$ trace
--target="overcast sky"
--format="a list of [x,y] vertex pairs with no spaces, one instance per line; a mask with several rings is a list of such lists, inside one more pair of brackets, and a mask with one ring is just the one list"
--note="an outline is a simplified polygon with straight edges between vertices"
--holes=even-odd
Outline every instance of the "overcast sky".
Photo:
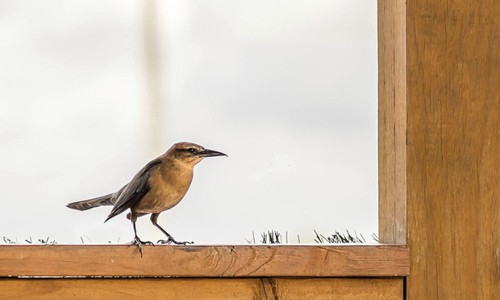
[[[103,0],[99,1],[12,1],[0,0],[0,178],[4,213],[0,219],[0,235],[19,240],[51,237],[61,243],[80,243],[81,236],[86,243],[127,242],[133,238],[132,227],[124,214],[102,224],[111,207],[97,208],[86,212],[74,211],[64,207],[67,203],[113,192],[129,181],[142,166],[178,141],[190,141],[227,153],[229,157],[210,158],[197,165],[191,190],[180,204],[160,216],[159,223],[178,240],[193,240],[197,243],[242,243],[265,230],[287,231],[292,243],[299,234],[302,242],[312,242],[314,229],[326,234],[339,230],[356,230],[368,237],[377,230],[377,74],[376,1],[327,0],[299,1],[170,0],[161,2],[158,8],[161,87],[164,110],[162,150],[150,149],[148,133],[142,1]],[[138,220],[138,232],[142,239],[155,241],[163,236],[145,217]]]

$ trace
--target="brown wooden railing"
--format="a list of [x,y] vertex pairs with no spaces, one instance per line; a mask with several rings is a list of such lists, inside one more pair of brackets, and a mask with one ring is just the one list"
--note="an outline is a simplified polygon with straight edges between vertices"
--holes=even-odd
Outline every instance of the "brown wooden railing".
[[169,299],[261,299],[271,298],[332,297],[336,295],[342,299],[402,299],[405,276],[409,275],[408,250],[405,246],[389,245],[365,246],[296,246],[281,245],[271,246],[144,246],[142,259],[136,247],[123,245],[0,245],[0,291],[2,299],[14,298],[63,299],[70,297],[83,298],[108,298],[139,297]]

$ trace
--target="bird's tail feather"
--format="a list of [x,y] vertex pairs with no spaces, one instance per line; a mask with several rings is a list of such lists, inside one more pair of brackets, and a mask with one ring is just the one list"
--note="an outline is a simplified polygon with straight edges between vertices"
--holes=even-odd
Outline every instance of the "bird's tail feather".
[[108,194],[110,195],[107,195],[91,199],[74,202],[67,204],[67,207],[70,208],[83,211],[84,210],[86,210],[97,207],[102,206],[110,205],[110,206],[114,205],[113,197],[113,194]]

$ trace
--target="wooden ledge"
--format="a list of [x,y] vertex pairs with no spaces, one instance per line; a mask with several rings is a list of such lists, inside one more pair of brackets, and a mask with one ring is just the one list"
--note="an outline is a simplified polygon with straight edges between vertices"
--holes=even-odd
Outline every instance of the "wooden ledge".
[[137,248],[124,245],[1,245],[0,250],[0,277],[46,276],[51,277],[81,276],[86,277],[90,276],[185,277],[354,277],[382,277],[405,276],[409,275],[409,259],[408,250],[405,246],[389,245],[361,246],[307,246],[303,245],[251,246],[244,245],[232,246],[180,246],[160,245],[143,247],[143,258],[139,254]]

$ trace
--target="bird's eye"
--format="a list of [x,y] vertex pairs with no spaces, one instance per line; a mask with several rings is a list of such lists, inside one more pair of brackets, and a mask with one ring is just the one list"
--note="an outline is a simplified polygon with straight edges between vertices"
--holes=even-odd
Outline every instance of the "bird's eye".
[[195,153],[196,150],[193,148],[188,148],[188,152],[193,153]]

